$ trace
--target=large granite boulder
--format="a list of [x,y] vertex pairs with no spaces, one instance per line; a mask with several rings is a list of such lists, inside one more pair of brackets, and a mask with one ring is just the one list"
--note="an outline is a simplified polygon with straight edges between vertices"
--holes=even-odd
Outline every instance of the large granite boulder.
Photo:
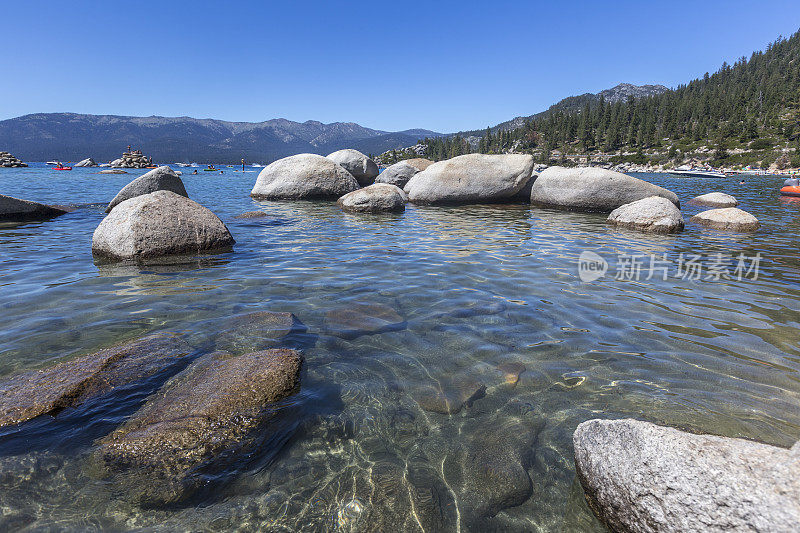
[[352,174],[361,186],[369,185],[374,182],[375,178],[380,173],[377,164],[371,159],[359,151],[352,149],[343,149],[330,154],[326,157],[341,166],[351,174]]
[[96,167],[98,166],[96,162],[90,157],[83,160],[73,165],[73,167]]
[[170,191],[161,190],[155,192],[134,197],[119,204],[111,211],[95,230],[92,241],[92,253],[98,257],[118,260],[125,259],[141,260],[172,255],[200,254],[229,251],[235,242],[224,223],[208,209],[189,199]]
[[689,219],[693,223],[714,229],[742,232],[756,231],[760,225],[757,218],[751,214],[735,207],[706,210]]
[[408,199],[407,195],[397,186],[385,183],[377,183],[349,193],[341,197],[337,203],[344,211],[361,212],[398,212],[404,210]]
[[343,195],[359,188],[359,184],[353,176],[341,166],[328,158],[314,154],[298,154],[273,162],[261,171],[251,192],[252,197],[259,200],[280,199],[337,199]]
[[13,376],[0,384],[0,427],[15,425],[45,414],[57,413],[65,408],[77,406],[88,399],[108,392],[117,387],[147,378],[173,366],[191,353],[191,347],[176,335],[161,333],[151,335],[53,365],[45,368],[23,372]]
[[735,197],[721,192],[714,192],[698,196],[692,199],[687,203],[690,205],[694,205],[721,208],[730,207],[734,207],[738,205],[738,202]]
[[576,211],[595,212],[610,212],[619,207],[652,196],[664,197],[680,208],[680,203],[676,194],[671,191],[631,176],[617,172],[600,168],[590,167],[569,168],[553,166],[542,171],[532,185],[530,202],[535,205]]
[[667,234],[681,231],[685,227],[681,212],[671,201],[659,196],[652,196],[647,198],[623,205],[611,212],[607,220],[610,225],[647,232]]
[[790,450],[740,439],[692,434],[645,422],[628,419],[624,420],[590,420],[579,425],[573,436],[576,470],[591,508],[613,531],[645,533],[704,531],[723,532],[796,532],[800,519],[800,444]]
[[532,174],[534,163],[532,156],[518,154],[500,155],[468,154],[435,163],[412,177],[403,190],[408,193],[410,201],[418,204],[479,203],[509,202],[527,184]]
[[41,220],[45,220],[65,214],[67,211],[62,209],[34,202],[3,195],[0,195],[0,221],[12,221],[10,222]]
[[162,166],[148,172],[141,176],[135,179],[123,188],[119,192],[106,208],[106,213],[108,213],[117,205],[123,201],[140,195],[147,194],[160,190],[167,190],[188,198],[185,187],[180,177],[169,166]]
[[155,505],[180,501],[209,481],[207,475],[211,469],[219,473],[230,461],[238,461],[275,435],[268,424],[282,409],[276,403],[295,392],[299,386],[302,357],[298,351],[286,349],[273,349],[236,356],[218,352],[203,356],[169,381],[119,428],[99,441],[94,457],[96,472],[103,476],[118,474],[123,491],[127,491],[130,498],[143,505]]
[[420,169],[419,169],[405,161],[402,161],[390,166],[380,173],[375,180],[375,183],[384,183],[394,185],[402,189],[414,175],[420,172]]

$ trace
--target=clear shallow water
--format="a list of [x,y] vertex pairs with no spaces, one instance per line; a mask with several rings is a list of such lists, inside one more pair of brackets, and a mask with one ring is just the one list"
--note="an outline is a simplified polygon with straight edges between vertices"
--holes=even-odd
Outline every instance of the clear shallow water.
[[[222,217],[237,240],[234,252],[181,265],[146,268],[94,264],[90,241],[107,201],[136,175],[98,175],[93,168],[61,173],[44,168],[0,169],[0,193],[48,203],[78,205],[74,212],[48,222],[0,226],[0,378],[155,331],[185,332],[198,354],[215,349],[215,335],[232,315],[261,310],[293,312],[310,330],[301,343],[305,356],[303,382],[292,412],[265,446],[220,475],[210,490],[181,507],[143,510],[129,503],[117,485],[89,477],[84,466],[94,440],[108,433],[139,407],[160,383],[150,381],[0,434],[0,529],[63,529],[250,530],[603,531],[585,505],[574,472],[570,435],[580,421],[597,417],[634,417],[693,430],[749,438],[789,447],[800,435],[800,346],[798,342],[800,279],[796,236],[800,228],[800,204],[779,198],[776,178],[710,180],[641,176],[675,191],[683,201],[716,189],[731,193],[764,224],[756,234],[719,233],[694,227],[687,219],[700,209],[683,205],[688,229],[676,236],[656,236],[608,229],[604,216],[565,213],[521,206],[409,207],[403,215],[369,216],[344,214],[331,202],[254,202],[248,195],[257,173],[183,176],[190,196]],[[682,279],[615,280],[613,270],[618,254],[754,254],[762,256],[758,280],[691,281]],[[326,313],[366,303],[390,307],[406,320],[404,329],[347,339],[328,334]],[[583,250],[595,251],[612,263],[612,272],[592,284],[579,281],[576,261]],[[435,412],[430,397],[459,403],[486,387],[454,415]],[[234,216],[257,208],[269,214],[264,219],[239,220]]]

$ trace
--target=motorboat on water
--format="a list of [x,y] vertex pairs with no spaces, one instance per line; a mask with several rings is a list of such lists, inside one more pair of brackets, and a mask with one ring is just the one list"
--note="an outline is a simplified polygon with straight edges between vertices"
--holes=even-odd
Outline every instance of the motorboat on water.
[[722,172],[712,169],[698,168],[694,168],[687,165],[682,165],[673,170],[668,171],[668,173],[679,176],[711,178],[724,178],[727,176]]
[[188,163],[175,163],[176,166],[181,167],[189,167],[192,166]]
[[47,161],[46,164],[49,165],[59,166],[60,164],[60,162],[56,161]]

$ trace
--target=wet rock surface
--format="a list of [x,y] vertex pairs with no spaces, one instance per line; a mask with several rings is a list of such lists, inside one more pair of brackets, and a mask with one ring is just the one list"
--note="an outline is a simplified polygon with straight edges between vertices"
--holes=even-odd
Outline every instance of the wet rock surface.
[[406,329],[407,321],[391,307],[377,303],[358,302],[334,309],[325,314],[325,329],[327,333],[346,339],[353,339],[363,335],[375,334]]
[[573,436],[577,473],[592,509],[614,531],[629,532],[736,531],[794,531],[800,519],[800,447],[789,450],[746,440],[708,435],[698,435],[637,420],[590,420],[579,425]]
[[24,221],[45,220],[60,216],[68,212],[64,209],[3,195],[0,195],[0,221],[7,221],[11,222]]
[[0,427],[15,425],[45,414],[55,414],[66,408],[79,405],[88,399],[108,392],[120,386],[135,382],[165,370],[180,362],[192,352],[190,346],[178,337],[167,333],[151,335],[57,364],[43,369],[24,372],[12,377],[0,384]]
[[463,378],[441,383],[433,384],[415,390],[412,395],[423,409],[429,412],[452,415],[458,413],[462,408],[471,406],[476,401],[485,396],[487,387],[480,381],[470,378]]
[[270,216],[266,212],[262,211],[249,211],[239,215],[233,218],[240,219],[249,219],[264,218]]
[[299,387],[302,356],[295,350],[273,349],[236,356],[218,352],[202,357],[173,378],[121,427],[99,441],[92,465],[94,472],[102,476],[119,475],[118,481],[131,499],[142,505],[156,505],[183,500],[206,483],[205,475],[238,458],[271,436],[267,423],[277,416],[281,408],[276,403],[294,393]]
[[275,347],[287,341],[294,335],[298,335],[306,332],[307,328],[294,314],[286,312],[257,311],[250,313],[242,314],[231,318],[226,323],[223,330],[218,333],[215,341],[217,349],[237,353],[260,350]]

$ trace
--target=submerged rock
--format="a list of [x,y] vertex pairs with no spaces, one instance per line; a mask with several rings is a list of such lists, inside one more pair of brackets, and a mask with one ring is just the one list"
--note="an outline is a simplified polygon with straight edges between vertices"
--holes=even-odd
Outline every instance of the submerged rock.
[[397,186],[385,183],[377,183],[349,193],[341,197],[337,203],[344,211],[361,212],[398,212],[404,210],[408,199],[405,193]]
[[528,182],[532,174],[534,162],[532,156],[519,154],[501,155],[467,154],[436,163],[413,176],[403,190],[408,193],[410,202],[422,204],[473,203],[493,203],[510,201]]
[[96,162],[90,157],[90,158],[85,159],[73,165],[73,167],[94,167],[98,166]]
[[121,481],[134,500],[143,505],[156,505],[183,500],[208,481],[205,475],[210,469],[219,470],[230,461],[238,460],[272,435],[267,426],[280,409],[275,403],[294,393],[299,386],[302,357],[298,351],[286,349],[274,349],[237,356],[215,353],[202,357],[173,378],[121,427],[99,441],[94,461],[101,474],[122,474]]
[[468,407],[485,396],[487,388],[484,384],[476,380],[468,378],[464,378],[448,382],[444,382],[419,389],[413,392],[412,396],[425,411],[451,415],[456,414],[464,407]]
[[353,339],[363,335],[377,334],[392,331],[397,331],[407,328],[407,321],[393,309],[383,304],[371,303],[353,303],[345,307],[337,308],[328,312],[325,317],[325,329],[329,334],[347,339]]
[[355,177],[360,186],[365,186],[372,184],[379,173],[378,165],[371,159],[359,151],[352,149],[343,149],[330,154],[326,157],[341,166]]
[[683,216],[678,208],[670,201],[665,198],[657,196],[653,196],[624,205],[611,212],[607,220],[610,225],[654,233],[674,233],[683,230],[684,226]]
[[420,172],[420,170],[406,161],[402,161],[390,166],[380,173],[375,180],[375,183],[384,183],[394,185],[402,189],[413,176]]
[[0,195],[0,221],[10,221],[14,222],[21,221],[47,220],[67,213],[67,211],[62,209],[30,201],[3,195]]
[[738,205],[738,202],[735,197],[721,192],[713,192],[706,194],[694,198],[687,203],[690,205],[695,205],[721,208],[730,207],[734,207]]
[[579,425],[573,436],[576,470],[591,508],[612,530],[623,532],[745,531],[795,531],[800,521],[800,446],[789,450],[741,439],[693,434],[636,420],[590,420]]
[[274,162],[261,171],[251,192],[252,197],[259,200],[280,199],[337,199],[347,193],[358,189],[359,185],[354,176],[332,160],[316,154],[298,154]]
[[124,170],[120,169],[105,169],[107,170],[102,170],[97,173],[99,174],[128,174],[128,172]]
[[262,211],[249,211],[239,215],[233,218],[240,219],[244,219],[263,218],[269,216],[266,212]]
[[0,384],[0,427],[18,424],[45,414],[54,414],[68,407],[77,406],[89,398],[103,394],[123,385],[137,381],[160,372],[178,363],[192,352],[187,343],[174,335],[160,333],[151,335],[57,364],[47,368],[20,373]]
[[169,166],[161,166],[146,173],[132,181],[122,189],[119,192],[106,208],[106,213],[109,213],[115,206],[124,201],[134,197],[155,192],[161,190],[166,190],[171,191],[181,196],[188,197],[185,187],[180,177]]
[[216,340],[217,349],[233,352],[253,351],[276,347],[293,334],[304,333],[308,329],[293,313],[283,312],[257,311],[236,316],[230,319],[226,324],[226,328],[217,335]]
[[754,231],[760,227],[758,220],[755,216],[740,209],[733,207],[727,208],[713,209],[702,212],[692,217],[690,221],[697,224],[714,229],[745,232]]
[[224,223],[208,209],[189,199],[170,191],[161,190],[129,199],[117,205],[95,230],[92,242],[92,251],[95,256],[117,260],[126,259],[142,260],[171,255],[202,254],[229,251],[235,242]]
[[553,166],[542,171],[532,185],[530,202],[535,205],[576,211],[597,212],[610,212],[624,205],[652,196],[661,196],[680,208],[680,203],[676,194],[671,191],[625,174],[600,168],[588,167],[568,168]]

